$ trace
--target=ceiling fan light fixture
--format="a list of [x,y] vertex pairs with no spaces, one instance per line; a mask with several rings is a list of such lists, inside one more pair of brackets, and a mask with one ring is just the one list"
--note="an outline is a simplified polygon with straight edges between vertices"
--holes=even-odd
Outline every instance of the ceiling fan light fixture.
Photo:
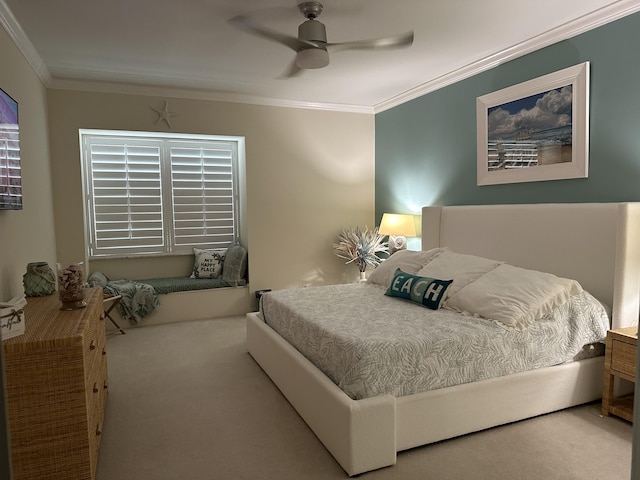
[[298,51],[296,57],[296,64],[303,69],[316,69],[326,67],[329,63],[329,56],[327,51],[322,48],[309,48]]

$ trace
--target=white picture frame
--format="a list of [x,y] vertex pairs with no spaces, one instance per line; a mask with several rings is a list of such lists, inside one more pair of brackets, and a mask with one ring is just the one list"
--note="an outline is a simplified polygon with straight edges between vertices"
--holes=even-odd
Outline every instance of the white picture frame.
[[588,178],[589,84],[589,61],[478,97],[476,101],[477,117],[477,182],[479,186],[485,185],[581,178]]

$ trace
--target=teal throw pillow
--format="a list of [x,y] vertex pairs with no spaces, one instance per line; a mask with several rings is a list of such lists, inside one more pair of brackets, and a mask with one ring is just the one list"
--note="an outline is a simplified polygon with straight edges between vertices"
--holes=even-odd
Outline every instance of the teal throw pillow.
[[440,306],[444,298],[447,289],[454,280],[442,280],[409,274],[398,268],[395,272],[392,280],[385,294],[389,296],[402,298],[422,305],[433,310],[437,310]]

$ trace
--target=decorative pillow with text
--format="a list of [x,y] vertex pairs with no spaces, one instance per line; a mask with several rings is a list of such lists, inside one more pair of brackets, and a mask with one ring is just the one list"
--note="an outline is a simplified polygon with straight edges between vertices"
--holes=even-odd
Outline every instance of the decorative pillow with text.
[[395,272],[392,280],[385,294],[389,296],[401,298],[420,304],[430,309],[435,310],[439,309],[441,305],[447,289],[454,280],[442,280],[414,275],[405,272],[398,268]]
[[190,278],[206,279],[211,278],[217,278],[221,276],[225,257],[227,249],[204,249],[194,248],[195,261],[193,271]]

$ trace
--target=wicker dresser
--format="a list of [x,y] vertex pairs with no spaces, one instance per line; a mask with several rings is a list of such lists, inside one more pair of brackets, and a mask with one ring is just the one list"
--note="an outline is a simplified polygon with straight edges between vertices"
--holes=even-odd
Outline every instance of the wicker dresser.
[[4,341],[6,384],[13,476],[14,480],[86,480],[94,480],[107,391],[106,345],[102,289],[88,289],[86,293],[87,308],[61,312],[57,295],[29,299],[25,311],[25,334]]

